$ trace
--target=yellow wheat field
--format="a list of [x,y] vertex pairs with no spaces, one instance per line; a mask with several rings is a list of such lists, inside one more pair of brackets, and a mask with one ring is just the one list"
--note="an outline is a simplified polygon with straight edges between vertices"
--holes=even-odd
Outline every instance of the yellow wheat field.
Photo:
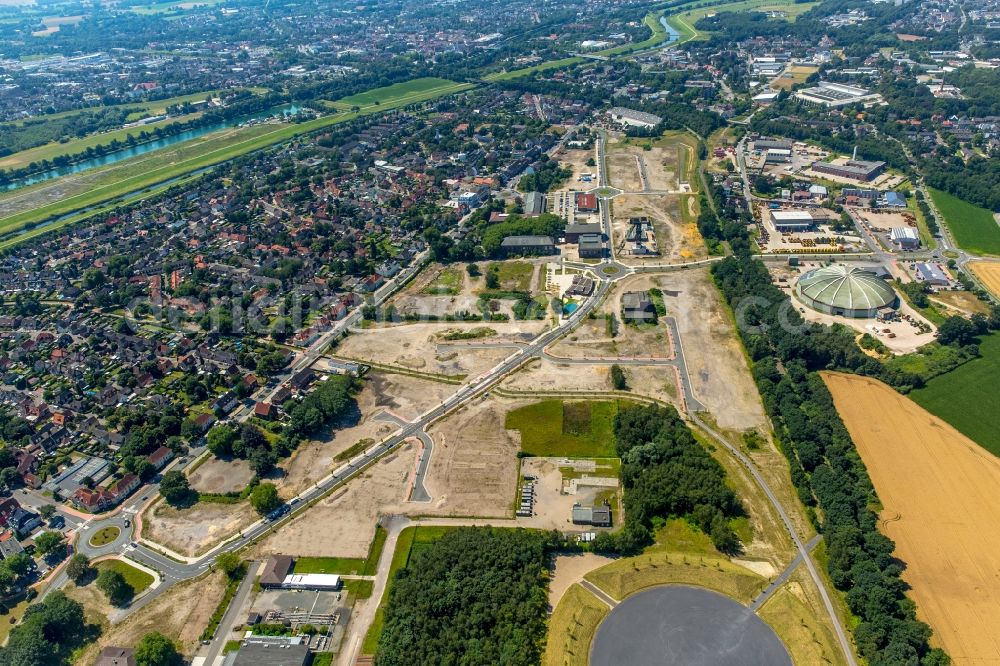
[[968,266],[973,272],[995,296],[1000,297],[1000,262],[975,261],[968,264]]
[[946,649],[956,665],[1000,664],[1000,534],[1000,460],[944,422],[881,382],[853,375],[825,372],[823,377],[864,462],[884,508],[882,515],[884,533],[896,541],[896,555],[908,565],[903,579],[912,586],[911,595],[918,607],[918,615],[934,629],[934,643]]

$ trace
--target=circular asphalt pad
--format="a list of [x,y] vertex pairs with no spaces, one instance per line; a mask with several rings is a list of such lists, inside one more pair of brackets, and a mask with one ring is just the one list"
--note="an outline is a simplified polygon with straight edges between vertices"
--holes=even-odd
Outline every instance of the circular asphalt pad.
[[591,651],[590,666],[791,666],[792,662],[786,649],[772,629],[746,607],[722,595],[705,589],[682,586],[663,586],[633,594],[614,608],[598,628]]

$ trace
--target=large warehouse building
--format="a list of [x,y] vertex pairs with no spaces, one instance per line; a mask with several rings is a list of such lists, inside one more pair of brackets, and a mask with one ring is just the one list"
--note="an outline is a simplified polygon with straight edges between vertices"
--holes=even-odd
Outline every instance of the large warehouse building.
[[797,282],[794,289],[797,298],[806,305],[820,312],[854,318],[876,318],[880,309],[897,307],[898,297],[890,285],[870,271],[837,264],[808,271]]

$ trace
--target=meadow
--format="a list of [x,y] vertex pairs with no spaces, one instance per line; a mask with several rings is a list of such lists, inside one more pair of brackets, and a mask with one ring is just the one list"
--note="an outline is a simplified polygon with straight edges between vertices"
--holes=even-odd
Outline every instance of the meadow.
[[[1000,456],[1000,410],[994,406],[1000,405],[1000,384],[995,380],[1000,374],[1000,334],[995,333],[980,340],[980,356],[947,373],[938,376],[928,381],[925,387],[912,391],[909,395],[913,400],[933,414],[943,419],[996,456]],[[993,404],[994,408],[977,409],[971,405],[985,406]]]
[[944,218],[958,245],[965,250],[981,254],[1000,255],[1000,227],[991,211],[971,204],[945,192],[931,188],[930,193],[936,207]]
[[505,428],[520,431],[522,451],[527,455],[541,457],[608,458],[616,457],[613,422],[619,406],[618,401],[565,402],[558,400],[547,400],[511,411],[506,415]]

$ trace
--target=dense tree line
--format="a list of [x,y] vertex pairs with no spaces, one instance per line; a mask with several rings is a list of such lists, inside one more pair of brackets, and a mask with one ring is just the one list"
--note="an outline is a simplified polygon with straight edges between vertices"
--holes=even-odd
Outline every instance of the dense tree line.
[[741,546],[729,523],[730,518],[745,515],[744,509],[736,495],[726,484],[725,471],[697,440],[673,407],[647,406],[632,406],[620,410],[613,419],[617,453],[621,459],[620,477],[624,488],[625,525],[621,531],[611,533],[601,532],[594,544],[595,550],[634,554],[653,541],[652,531],[668,517],[684,517],[708,534],[719,551],[731,554],[739,553]]
[[377,666],[408,666],[412,664],[503,664],[507,666],[531,666],[540,663],[546,627],[547,598],[546,582],[550,553],[561,543],[557,534],[486,528],[461,528],[448,531],[431,545],[414,552],[408,565],[397,572],[389,592],[384,626],[375,657]]
[[894,373],[872,359],[861,360],[852,334],[836,327],[804,326],[788,299],[771,281],[765,266],[743,250],[713,267],[713,277],[740,321],[740,334],[753,362],[753,374],[783,451],[790,462],[792,480],[812,519],[818,524],[828,547],[828,571],[836,588],[844,592],[850,611],[860,619],[853,632],[860,652],[872,666],[936,665],[949,663],[943,651],[929,648],[930,628],[916,619],[913,603],[904,594],[906,587],[900,577],[903,568],[892,556],[894,543],[877,530],[877,516],[871,507],[875,495],[870,479],[833,404],[832,398],[816,370],[835,367],[874,375],[893,383],[914,381],[903,373]]
[[557,215],[545,213],[535,218],[526,218],[515,215],[511,215],[506,221],[486,227],[482,232],[481,247],[485,256],[494,257],[499,255],[502,241],[509,236],[522,235],[543,235],[555,237],[561,234],[565,228],[565,221]]

